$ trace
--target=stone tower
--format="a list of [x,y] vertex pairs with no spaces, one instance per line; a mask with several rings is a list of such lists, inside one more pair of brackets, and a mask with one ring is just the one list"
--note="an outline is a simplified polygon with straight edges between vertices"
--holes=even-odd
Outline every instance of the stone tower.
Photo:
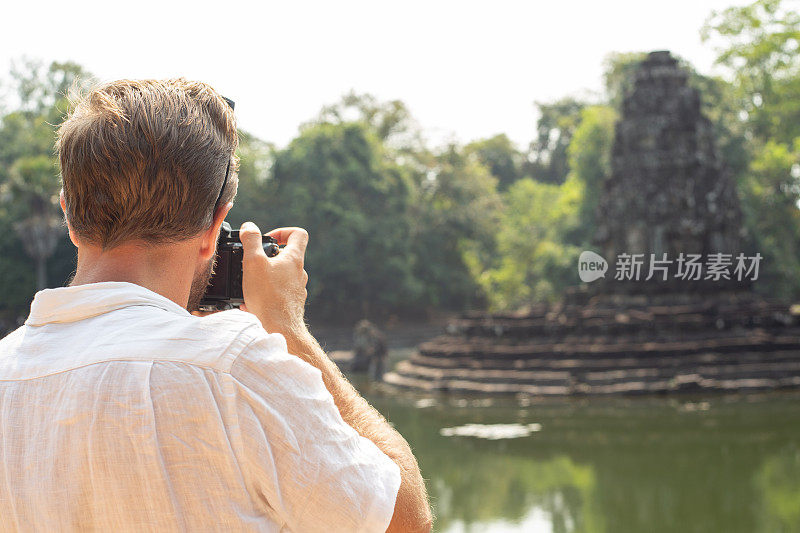
[[[610,261],[621,253],[677,257],[680,253],[689,254],[736,253],[741,251],[743,238],[741,209],[734,185],[717,152],[712,123],[701,113],[701,99],[698,90],[688,85],[688,74],[667,51],[657,51],[649,54],[636,70],[632,90],[623,101],[620,119],[616,126],[611,162],[612,174],[604,183],[597,214],[598,225],[594,240],[601,254]],[[677,291],[720,290],[720,284],[689,283],[682,279],[679,283],[629,283],[625,291]],[[601,290],[614,290],[613,284],[605,284]]]

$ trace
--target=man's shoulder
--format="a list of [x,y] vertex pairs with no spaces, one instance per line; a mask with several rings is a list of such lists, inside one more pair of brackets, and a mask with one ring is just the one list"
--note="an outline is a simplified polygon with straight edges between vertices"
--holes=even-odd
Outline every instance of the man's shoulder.
[[[233,309],[214,313],[203,317],[185,317],[180,327],[184,333],[176,337],[186,339],[187,349],[179,351],[184,355],[179,358],[185,362],[208,366],[224,372],[229,372],[234,361],[251,346],[269,339],[272,335],[266,332],[255,315],[236,309]],[[200,345],[193,348],[187,347],[199,341]]]
[[143,362],[186,364],[206,368],[228,374],[235,360],[252,345],[274,342],[273,338],[280,335],[267,333],[254,315],[238,310],[228,310],[201,317],[191,315],[177,316],[153,310],[146,306],[135,306],[117,310],[77,322],[47,324],[40,326],[24,325],[0,340],[0,379],[24,379],[106,362]]
[[238,331],[236,337],[239,348],[232,355],[231,364],[236,361],[243,362],[257,362],[264,363],[268,360],[274,361],[279,360],[298,361],[298,358],[289,354],[286,339],[282,333],[269,332],[264,329],[257,317],[252,314],[235,309],[215,313],[204,317],[204,327],[221,328],[226,329],[235,324]]
[[25,326],[21,326],[7,333],[4,337],[0,338],[0,354],[6,353],[11,350],[17,346],[22,342],[24,331]]
[[260,335],[259,330],[263,331],[260,321],[255,315],[236,309],[232,309],[213,313],[202,317],[195,317],[194,323],[201,325],[202,329],[207,329],[214,332],[225,331],[237,332],[238,334],[255,338]]

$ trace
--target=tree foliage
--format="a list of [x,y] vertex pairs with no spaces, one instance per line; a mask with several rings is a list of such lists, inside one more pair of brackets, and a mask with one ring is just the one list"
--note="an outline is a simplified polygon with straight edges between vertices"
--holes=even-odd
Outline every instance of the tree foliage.
[[732,7],[713,14],[707,21],[701,32],[705,41],[714,41],[718,52],[717,63],[728,68],[737,91],[740,109],[754,137],[764,139],[768,138],[786,141],[800,136],[800,19],[800,13],[790,8],[791,3],[778,0],[758,0],[749,5]]
[[[10,93],[0,107],[11,110],[0,117],[0,225],[4,230],[0,239],[0,278],[3,282],[3,297],[0,301],[0,320],[14,316],[16,310],[24,308],[35,289],[46,287],[51,280],[61,282],[65,279],[63,250],[68,250],[66,231],[62,225],[58,197],[60,185],[54,151],[54,125],[59,123],[67,106],[66,98],[70,89],[80,80],[89,80],[89,74],[73,62],[55,62],[46,67],[40,62],[29,60],[15,62],[5,83]],[[53,258],[54,253],[62,254]]]
[[577,99],[569,97],[550,103],[537,102],[539,117],[537,122],[535,138],[530,146],[528,161],[525,168],[525,174],[539,181],[558,184],[563,182],[568,172],[567,148],[571,142],[572,136],[580,120],[580,113],[586,103]]
[[800,134],[800,15],[779,0],[758,0],[749,5],[732,7],[712,15],[702,30],[704,39],[715,43],[718,53],[717,63],[728,68],[732,81],[727,94],[729,107],[738,121],[729,128],[739,134],[732,137],[734,142],[722,153],[738,164],[739,192],[743,202],[747,225],[755,247],[764,257],[764,278],[755,287],[768,294],[788,298],[800,298],[800,263],[797,258],[797,238],[800,233],[800,214],[798,208],[800,181],[800,163],[797,158]]
[[566,151],[568,166],[568,175],[562,184],[545,183],[529,178],[518,180],[504,195],[505,205],[498,227],[496,253],[488,257],[472,254],[469,258],[469,265],[489,298],[490,308],[498,310],[524,308],[536,302],[556,300],[567,287],[575,284],[575,267],[579,253],[589,245],[594,227],[596,204],[601,184],[610,171],[610,155],[616,112],[608,106],[591,106],[583,109]]
[[523,167],[524,159],[522,154],[505,134],[499,134],[490,138],[474,141],[466,145],[465,150],[466,154],[474,154],[482,164],[486,166],[494,177],[498,180],[498,187],[501,191],[507,189],[516,181],[523,177]]
[[325,123],[307,127],[287,148],[276,153],[264,208],[269,227],[293,225],[306,228],[312,237],[306,261],[309,275],[309,301],[317,312],[329,315],[369,315],[379,310],[408,306],[416,302],[421,288],[412,273],[414,255],[409,242],[409,219],[406,215],[412,195],[412,184],[406,170],[395,165],[383,157],[380,140],[360,122],[336,124]]
[[424,302],[427,307],[452,310],[483,306],[485,298],[470,271],[466,257],[467,253],[479,253],[482,257],[491,256],[495,251],[495,232],[501,207],[501,198],[497,191],[497,180],[483,162],[470,151],[451,145],[430,161],[426,172],[420,175],[412,208],[412,241],[419,257],[414,270],[416,278],[424,283]]

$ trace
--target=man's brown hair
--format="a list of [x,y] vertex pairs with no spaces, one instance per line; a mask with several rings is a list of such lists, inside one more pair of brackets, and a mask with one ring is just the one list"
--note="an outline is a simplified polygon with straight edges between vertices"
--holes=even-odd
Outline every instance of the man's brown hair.
[[[208,84],[180,79],[165,80],[121,80],[98,86],[75,100],[71,113],[59,128],[57,145],[67,217],[78,237],[105,250],[131,240],[142,240],[150,243],[173,242],[194,236],[212,224],[214,208],[234,200],[238,183],[237,133],[233,111],[224,99]],[[230,173],[219,203],[215,205],[230,161]]]

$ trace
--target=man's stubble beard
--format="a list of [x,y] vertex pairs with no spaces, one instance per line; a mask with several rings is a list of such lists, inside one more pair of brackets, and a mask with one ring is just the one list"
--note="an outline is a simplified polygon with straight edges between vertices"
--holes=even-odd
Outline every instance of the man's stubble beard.
[[215,266],[216,254],[214,254],[200,271],[196,272],[191,285],[189,298],[186,309],[190,312],[197,311],[208,286],[210,280],[213,275]]

